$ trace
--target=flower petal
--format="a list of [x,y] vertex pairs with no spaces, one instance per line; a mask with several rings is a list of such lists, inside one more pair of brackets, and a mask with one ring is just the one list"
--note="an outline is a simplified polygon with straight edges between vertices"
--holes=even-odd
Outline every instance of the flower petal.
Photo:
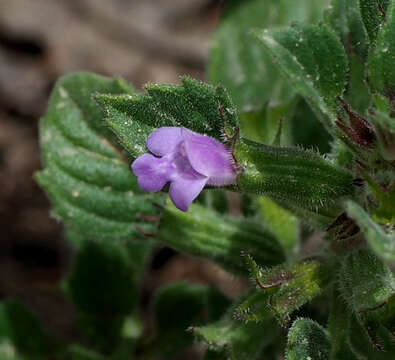
[[197,177],[193,178],[189,177],[181,177],[171,182],[169,192],[171,199],[177,208],[183,211],[187,211],[189,207],[193,200],[197,197],[204,187],[207,181],[207,177]]
[[150,154],[143,154],[134,161],[131,166],[133,172],[138,178],[138,183],[141,189],[148,191],[155,192],[160,191],[169,180],[170,174],[171,172],[169,167],[168,158],[157,158]]
[[201,135],[184,128],[181,130],[184,141],[185,149],[190,163],[195,170],[201,174],[209,177],[208,184],[219,186],[235,183],[236,179],[236,172],[234,168],[232,155],[229,149],[224,145],[218,141],[210,137]]
[[158,156],[162,156],[174,151],[179,144],[183,139],[181,133],[181,127],[161,127],[150,134],[147,140],[146,144],[148,149],[154,154]]

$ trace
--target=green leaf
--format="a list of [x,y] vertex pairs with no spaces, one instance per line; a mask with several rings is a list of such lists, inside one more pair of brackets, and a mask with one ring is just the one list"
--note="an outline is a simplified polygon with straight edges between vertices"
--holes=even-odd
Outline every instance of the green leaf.
[[198,326],[210,321],[216,321],[222,316],[229,304],[229,300],[217,290],[207,286],[191,284],[180,282],[161,287],[155,295],[154,302],[154,313],[156,329],[156,337],[150,342],[149,347],[155,347],[161,355],[166,354],[170,355],[175,353],[185,347],[192,344],[193,340],[193,335],[186,330],[192,325]]
[[368,242],[371,247],[380,257],[389,262],[395,263],[395,236],[393,233],[387,234],[382,227],[373,220],[369,216],[359,205],[349,200],[346,204],[346,209],[349,216],[355,220],[360,228],[364,234]]
[[86,73],[75,73],[59,79],[52,93],[46,115],[40,121],[40,144],[44,169],[36,174],[37,181],[47,192],[54,207],[54,215],[63,221],[72,232],[81,234],[83,238],[100,239],[130,239],[141,236],[137,226],[147,232],[152,231],[155,224],[142,221],[145,215],[152,215],[159,212],[151,202],[158,197],[143,192],[139,189],[136,179],[130,170],[127,158],[114,144],[113,136],[105,126],[100,109],[92,99],[92,94],[97,91],[118,94],[130,93],[131,89],[122,81],[118,79],[114,80]]
[[257,286],[257,291],[246,298],[236,310],[237,316],[246,321],[259,321],[266,318],[271,312],[278,318],[281,323],[285,323],[291,313],[310,300],[321,293],[325,287],[330,284],[330,276],[331,267],[318,261],[308,260],[287,265],[282,265],[272,268],[267,269],[257,266],[251,257],[247,257],[252,280]]
[[89,339],[94,349],[104,352],[113,352],[121,342],[122,331],[126,317],[134,311],[137,304],[139,295],[136,282],[135,267],[124,243],[114,242],[108,242],[84,241],[83,245],[77,252],[69,279],[66,285],[66,289],[70,295],[78,311],[79,323],[82,330]]
[[368,55],[369,40],[362,18],[359,6],[359,0],[332,0],[331,5],[326,15],[326,20],[340,38],[347,52],[355,54],[361,59],[366,59]]
[[379,223],[384,224],[390,229],[395,223],[395,187],[392,182],[393,174],[393,170],[391,168],[387,169],[388,173],[384,176],[387,178],[385,183],[381,187],[377,182],[377,180],[372,178],[369,174],[363,171],[363,175],[369,187],[369,189],[374,198],[373,203],[370,209],[371,214],[374,220]]
[[361,59],[366,59],[368,54],[368,35],[365,29],[359,6],[360,0],[332,0],[331,5],[326,15],[326,20],[331,26],[340,38],[345,48],[348,52],[356,54]]
[[350,104],[352,108],[360,114],[366,114],[368,110],[372,103],[372,96],[366,80],[367,75],[366,64],[366,60],[361,60],[351,53],[350,58],[350,76],[349,83],[344,96],[345,100]]
[[354,155],[349,149],[344,142],[342,142],[338,137],[332,144],[332,150],[330,156],[338,166],[345,167],[346,167],[351,163],[354,161]]
[[269,288],[265,291],[257,291],[253,292],[246,297],[235,311],[235,317],[247,323],[252,322],[260,322],[265,320],[273,316],[273,312],[269,305],[270,305],[271,296],[276,292],[276,288]]
[[193,255],[203,257],[213,260],[231,272],[246,275],[246,269],[241,255],[242,251],[248,251],[260,264],[271,265],[280,263],[285,260],[283,250],[273,235],[262,226],[259,222],[252,219],[226,217],[197,204],[192,204],[187,213],[181,212],[171,205],[167,206],[162,216],[157,239],[165,244],[178,250]]
[[391,0],[359,0],[362,18],[371,42],[374,43],[379,32],[385,20],[385,15],[384,15]]
[[389,162],[393,162],[395,159],[395,120],[386,113],[381,111],[375,111],[375,113],[370,116],[371,123],[374,125],[379,142],[381,154],[383,158]]
[[161,335],[168,331],[180,330],[184,330],[190,326],[198,324],[205,320],[218,320],[219,316],[224,312],[229,302],[223,295],[213,288],[201,285],[191,284],[183,282],[179,282],[161,287],[155,295],[154,304],[154,311],[157,328]]
[[289,28],[269,31],[265,30],[255,31],[255,35],[261,41],[272,60],[287,77],[296,91],[303,95],[327,129],[331,129],[336,108],[336,97],[343,93],[346,82],[348,67],[346,55],[342,45],[337,37],[327,25],[314,26],[308,25],[295,25]]
[[260,197],[258,200],[259,207],[265,223],[270,231],[276,235],[276,237],[285,250],[288,255],[292,255],[298,250],[300,238],[299,237],[299,230],[300,224],[298,218],[296,217],[290,212],[284,209],[267,197]]
[[[1,348],[6,349],[7,345],[12,350],[14,346],[16,351],[26,357],[26,359],[35,359],[40,360],[46,356],[55,355],[58,350],[58,343],[50,333],[48,329],[44,328],[38,318],[24,305],[15,301],[7,301],[1,305],[0,320],[5,323],[6,331],[2,336],[0,348],[1,355]],[[10,357],[10,360],[18,360],[20,357]],[[6,339],[10,340],[9,344]]]
[[326,20],[340,38],[345,49],[348,54],[350,71],[349,81],[344,96],[345,100],[350,104],[352,108],[362,114],[364,114],[371,104],[371,94],[366,81],[366,67],[368,52],[369,41],[367,33],[364,26],[359,6],[359,0],[332,0],[331,6],[326,15]]
[[326,15],[326,20],[340,38],[349,58],[349,68],[350,68],[348,85],[344,94],[345,101],[350,104],[353,109],[361,114],[365,114],[372,102],[370,90],[366,82],[367,74],[366,66],[368,53],[369,41],[367,33],[365,29],[359,7],[359,0],[332,0],[332,4]]
[[283,124],[283,130],[281,138],[281,143],[284,145],[289,145],[293,144],[293,140],[292,125],[293,127],[292,116],[294,115],[298,101],[299,100],[295,97],[287,103],[278,105],[274,105],[267,103],[259,109],[249,111],[240,113],[240,120],[239,118],[242,133],[245,138],[266,144],[272,144],[281,121]]
[[[395,61],[395,2],[391,0],[386,16],[386,20],[378,34],[377,38],[376,45],[372,50],[369,57],[369,62],[370,82],[376,90],[389,97],[389,98],[393,103],[395,100],[395,69],[394,65]],[[361,1],[361,4],[365,2],[369,3],[374,1],[373,0],[369,1]],[[382,0],[381,2],[389,3],[389,0]]]
[[372,339],[369,335],[367,331],[357,319],[356,317],[352,317],[349,330],[349,343],[353,351],[356,355],[358,359],[367,360],[392,360],[395,356],[395,347],[393,338],[393,334],[391,334],[385,329],[381,327],[378,331],[376,339]]
[[350,321],[351,315],[337,288],[335,288],[333,292],[329,317],[328,329],[331,345],[330,360],[357,360],[357,358],[352,351],[348,343],[348,337],[350,329]]
[[330,347],[330,343],[326,332],[319,324],[312,320],[304,318],[300,318],[294,322],[288,334],[288,340],[286,352],[286,356],[287,360],[299,360],[304,359],[325,360],[329,359]]
[[106,242],[86,241],[76,257],[68,283],[68,288],[75,304],[81,310],[86,313],[103,315],[110,314],[114,316],[127,314],[133,311],[136,304],[137,296],[137,291],[133,273],[133,266],[126,250],[123,244]]
[[[393,295],[388,301],[385,305],[374,310],[369,312],[365,312],[362,319],[365,323],[366,328],[369,330],[374,330],[376,333],[376,337],[379,331],[380,332],[379,328],[384,327],[393,334],[395,334],[395,298]],[[395,342],[393,345],[395,346]]]
[[[150,239],[145,236],[144,239],[139,238],[137,241],[120,241],[117,239],[111,241],[117,241],[117,245],[125,249],[121,251],[126,251],[130,259],[132,268],[132,273],[136,282],[140,281],[143,274],[146,269],[147,262],[148,262],[151,255],[152,250],[155,245],[155,241]],[[65,233],[65,237],[69,241],[76,252],[80,252],[84,246],[86,241],[90,241],[90,239],[87,239],[84,234],[67,229]],[[103,242],[102,240],[99,240],[99,244]],[[141,237],[142,233],[137,236]]]
[[105,110],[107,123],[114,132],[131,155],[136,157],[146,152],[146,140],[152,131],[159,127],[168,126],[183,126],[197,132],[206,134],[222,141],[225,132],[229,135],[233,134],[237,125],[235,109],[225,90],[221,86],[215,87],[184,76],[182,80],[182,86],[170,85],[160,85],[150,84],[146,85],[147,94],[119,95],[96,95],[95,99]]
[[373,310],[385,304],[395,293],[395,279],[390,269],[372,252],[366,249],[362,249],[354,252],[346,256],[341,266],[339,278],[342,292],[344,298],[354,312],[358,314],[364,312]]
[[135,281],[140,282],[146,270],[147,264],[149,262],[151,254],[156,242],[145,237],[144,241],[129,241],[123,244],[125,247],[132,266],[132,273],[134,276]]
[[281,145],[286,146],[296,144],[309,148],[318,148],[320,152],[325,153],[330,150],[329,143],[331,138],[303,98],[296,96],[289,101],[278,105],[274,105],[268,102],[262,108],[240,114],[239,119],[243,137],[269,145],[276,145],[273,143],[276,138],[279,128],[281,128]]
[[[376,185],[371,182],[370,184],[370,189],[372,193],[378,202],[378,206],[371,209],[374,220],[378,222],[386,224],[389,228],[395,224],[395,187],[392,183],[389,189],[383,189]],[[390,172],[389,176],[392,177],[393,173]]]
[[[321,153],[328,153],[331,149],[330,143],[333,141],[331,137],[310,107],[303,98],[299,97],[292,119],[290,119],[290,130],[293,140],[292,144],[306,148],[311,148],[316,149]],[[285,142],[281,145],[286,146]],[[285,118],[284,122],[288,120]]]
[[311,209],[298,206],[298,205],[290,203],[285,200],[281,201],[276,198],[275,202],[285,209],[289,211],[302,220],[305,225],[318,229],[323,230],[327,228],[339,215],[340,211],[339,206],[336,204],[324,207],[319,207]]
[[274,319],[271,316],[264,321],[259,323],[243,323],[239,321],[231,319],[230,314],[223,319],[215,323],[201,327],[195,327],[191,329],[193,333],[199,341],[206,343],[209,349],[221,354],[225,354],[225,357],[218,357],[221,359],[253,360],[258,359],[261,354],[263,349],[275,339],[278,334],[278,328]]
[[352,184],[352,175],[345,170],[339,168],[313,151],[303,150],[298,148],[272,147],[250,141],[244,138],[236,144],[234,153],[236,160],[243,170],[238,177],[238,189],[243,192],[268,196],[286,207],[293,206],[305,209],[316,210],[334,204],[344,197],[352,196],[355,188]]
[[331,137],[316,117],[304,99],[299,96],[294,96],[291,100],[278,105],[274,105],[268,102],[261,108],[252,111],[241,113],[239,117],[241,132],[245,138],[273,146],[280,127],[281,131],[280,145],[285,146],[296,144],[309,148],[318,148],[320,152],[325,153],[330,150],[329,144]]
[[84,337],[88,339],[90,347],[93,351],[100,353],[113,355],[116,350],[122,345],[123,338],[122,337],[122,329],[125,317],[122,315],[110,316],[106,315],[100,316],[96,314],[92,314],[83,312],[79,312],[78,317],[78,325]]
[[364,249],[347,256],[342,265],[339,278],[342,295],[349,307],[354,313],[351,319],[349,330],[349,342],[352,349],[358,358],[367,359],[392,359],[395,353],[395,344],[393,340],[395,306],[395,280],[393,274],[389,268],[384,264],[369,250]]
[[387,98],[383,95],[379,93],[375,93],[374,96],[374,104],[377,110],[388,115],[390,111],[391,113],[391,105],[389,99]]
[[329,2],[325,0],[300,0],[296,2],[291,0],[253,0],[251,1],[231,1],[218,28],[214,34],[210,57],[208,74],[210,81],[216,84],[221,83],[228,89],[238,108],[242,111],[250,111],[262,106],[269,100],[277,102],[288,98],[292,91],[282,79],[266,54],[259,48],[259,44],[250,33],[251,28],[263,28],[288,25],[293,21],[313,21],[318,20],[324,7]]

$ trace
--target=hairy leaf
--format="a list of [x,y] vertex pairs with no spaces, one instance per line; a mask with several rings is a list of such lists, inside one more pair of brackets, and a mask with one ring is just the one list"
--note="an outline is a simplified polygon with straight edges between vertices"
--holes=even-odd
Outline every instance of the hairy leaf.
[[130,239],[141,236],[138,226],[145,231],[152,231],[154,224],[142,220],[147,215],[151,216],[159,212],[151,203],[156,197],[141,191],[137,184],[137,180],[129,169],[128,159],[114,144],[114,137],[105,126],[100,108],[93,102],[92,95],[97,91],[116,94],[130,93],[131,89],[122,81],[118,79],[114,80],[86,73],[75,73],[59,79],[52,93],[46,115],[42,119],[40,125],[40,141],[44,169],[36,174],[36,179],[47,192],[54,207],[54,215],[65,222],[67,228],[85,238],[96,239]]
[[371,337],[366,329],[356,317],[352,317],[351,319],[349,331],[349,343],[358,360],[362,359],[363,360],[389,360],[395,358],[395,343],[393,338],[393,334],[389,333],[390,332],[381,326],[374,338]]
[[395,59],[395,2],[387,0],[386,3],[390,3],[387,11],[385,23],[384,22],[382,28],[379,32],[377,38],[376,45],[372,50],[369,57],[369,63],[370,81],[375,89],[388,96],[390,100],[394,103],[395,99],[395,65],[394,67]]
[[263,30],[255,31],[255,34],[262,43],[273,61],[288,78],[296,91],[303,95],[324,125],[330,130],[334,120],[334,111],[336,107],[336,97],[342,94],[345,86],[348,68],[346,55],[343,47],[339,40],[327,25],[311,26],[294,25],[292,27],[280,30]]
[[211,259],[223,266],[230,271],[240,274],[246,274],[246,269],[241,255],[242,251],[248,251],[260,264],[271,265],[281,263],[284,259],[284,251],[274,236],[261,224],[251,219],[224,217],[213,211],[193,203],[187,213],[182,213],[169,204],[165,210],[162,217],[157,238],[164,243],[182,252]]
[[169,126],[183,126],[199,133],[206,134],[221,141],[225,133],[232,135],[237,125],[235,108],[223,87],[214,87],[185,76],[182,80],[182,86],[150,84],[146,85],[147,94],[120,95],[108,95],[102,94],[95,97],[96,101],[102,106],[106,114],[106,120],[108,124],[132,156],[136,157],[146,152],[146,140],[151,132],[158,127]]
[[369,40],[364,25],[359,7],[359,0],[333,0],[330,9],[327,13],[326,20],[340,38],[349,57],[349,62],[350,74],[348,84],[344,96],[347,102],[357,111],[362,114],[366,112],[371,103],[371,96],[369,88],[366,82],[366,66],[368,51]]
[[347,255],[342,264],[340,271],[340,282],[343,297],[355,313],[360,313],[373,310],[385,304],[391,297],[395,295],[395,279],[393,274],[389,268],[372,252],[366,248]]
[[346,50],[350,53],[355,53],[362,61],[362,59],[366,60],[368,53],[368,36],[363,21],[359,6],[360,0],[332,0],[331,5],[326,15],[326,19],[327,21],[339,36]]
[[325,360],[329,359],[330,343],[326,332],[319,324],[312,320],[304,318],[300,318],[294,322],[288,334],[288,340],[286,352],[286,356],[287,360],[299,360],[304,359]]
[[350,321],[351,315],[347,307],[345,302],[337,288],[335,288],[333,292],[331,303],[328,325],[329,336],[331,345],[330,357],[327,359],[334,360],[356,360],[358,359],[349,346],[348,342],[350,327]]
[[257,266],[254,260],[248,256],[247,261],[252,279],[258,290],[246,298],[236,310],[236,314],[245,321],[253,321],[262,320],[272,313],[284,324],[292,312],[322,292],[325,287],[329,285],[330,281],[330,267],[317,261],[309,260],[287,265],[282,265],[268,269]]
[[274,320],[271,316],[261,323],[244,323],[236,320],[232,320],[229,314],[221,320],[215,323],[200,327],[193,327],[191,330],[198,340],[203,342],[212,350],[218,353],[226,355],[221,359],[253,360],[258,359],[264,347],[271,343],[278,334],[278,328]]
[[359,0],[362,18],[371,42],[374,43],[379,32],[385,20],[385,13],[389,4],[391,0]]
[[289,0],[253,0],[251,1],[231,1],[227,7],[222,21],[214,35],[209,64],[209,79],[214,83],[221,83],[227,88],[240,111],[250,111],[262,106],[269,100],[276,102],[284,100],[293,92],[281,78],[278,72],[250,32],[251,28],[263,28],[288,25],[293,21],[314,21],[319,19],[321,11],[328,2],[327,0],[301,0],[297,1]]
[[[375,198],[378,203],[377,206],[372,208],[371,211],[373,218],[378,222],[383,223],[387,225],[390,230],[395,223],[395,187],[393,182],[390,184],[388,189],[382,188],[378,186],[374,182],[369,181],[370,189]],[[392,179],[393,173],[389,171],[389,179]]]

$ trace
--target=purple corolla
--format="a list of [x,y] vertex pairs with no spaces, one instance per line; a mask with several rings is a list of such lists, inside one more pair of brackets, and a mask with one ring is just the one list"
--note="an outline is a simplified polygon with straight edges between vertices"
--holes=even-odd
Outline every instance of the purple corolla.
[[152,154],[143,154],[134,161],[131,166],[134,173],[138,178],[138,184],[144,190],[154,192],[160,191],[170,181],[169,194],[176,207],[183,211],[187,211],[190,204],[201,192],[205,185],[220,186],[234,184],[236,180],[236,172],[231,151],[224,145],[211,137],[199,134],[182,127],[162,127],[152,132],[147,141],[147,147]]

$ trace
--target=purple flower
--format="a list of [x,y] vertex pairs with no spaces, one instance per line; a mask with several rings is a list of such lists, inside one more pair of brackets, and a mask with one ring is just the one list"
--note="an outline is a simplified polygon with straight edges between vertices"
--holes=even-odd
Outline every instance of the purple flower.
[[147,141],[147,146],[152,154],[143,154],[134,161],[131,166],[134,173],[138,178],[138,184],[144,190],[154,192],[160,191],[170,181],[169,193],[173,202],[180,210],[185,211],[206,185],[221,186],[233,184],[236,180],[236,173],[231,152],[225,145],[210,137],[201,135],[182,127],[162,127],[152,132]]

